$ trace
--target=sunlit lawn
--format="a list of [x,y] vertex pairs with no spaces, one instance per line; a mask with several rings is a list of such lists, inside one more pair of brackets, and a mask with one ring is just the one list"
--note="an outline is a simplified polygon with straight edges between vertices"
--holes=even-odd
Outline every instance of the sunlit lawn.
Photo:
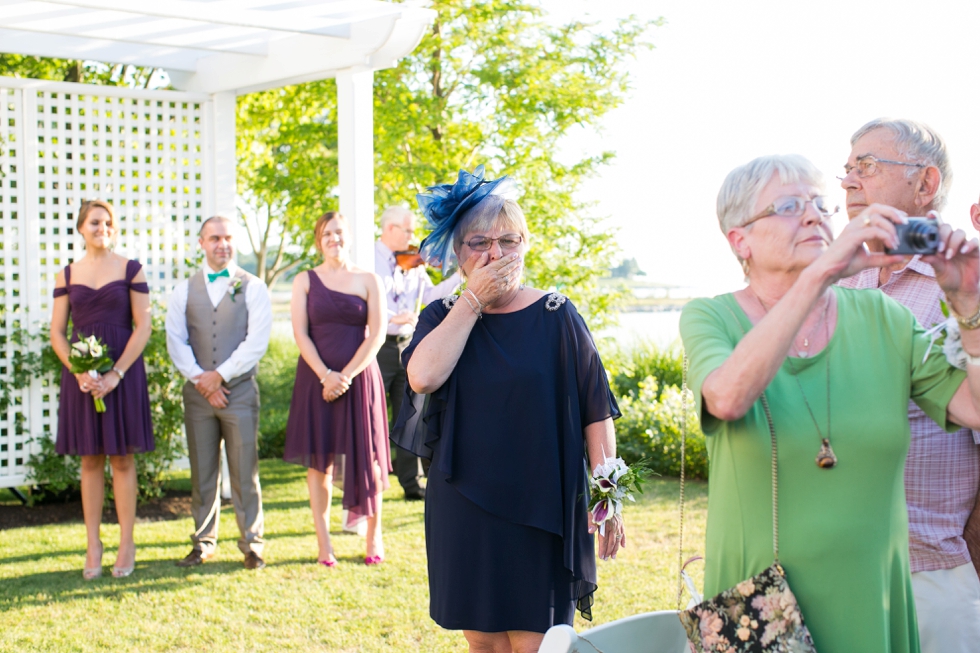
[[[106,577],[90,582],[83,582],[84,530],[80,520],[74,523],[0,531],[0,651],[425,651],[442,652],[466,650],[461,634],[440,629],[429,619],[422,503],[401,501],[402,493],[394,477],[383,508],[387,561],[379,567],[365,568],[363,539],[340,533],[339,498],[334,499],[332,531],[339,564],[333,570],[314,564],[316,549],[306,492],[305,469],[270,460],[261,462],[267,537],[267,568],[257,572],[245,571],[236,545],[237,529],[230,505],[222,511],[220,552],[215,560],[189,570],[175,568],[173,561],[190,551],[189,535],[193,529],[191,518],[137,524],[138,561],[134,576],[117,580],[108,575],[118,541],[117,526],[104,525]],[[638,504],[627,508],[628,546],[612,563],[601,563],[593,623],[576,621],[577,630],[635,613],[675,607],[677,547],[677,481],[669,479],[651,482]],[[696,552],[703,542],[706,493],[704,485],[691,484],[686,555]],[[186,477],[174,481],[189,488]]]

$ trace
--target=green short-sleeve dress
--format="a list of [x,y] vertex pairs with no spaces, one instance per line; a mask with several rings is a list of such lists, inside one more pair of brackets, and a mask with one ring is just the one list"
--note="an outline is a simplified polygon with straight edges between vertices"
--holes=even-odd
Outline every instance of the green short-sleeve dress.
[[[791,359],[821,429],[827,431],[827,360],[829,356],[832,445],[840,463],[831,470],[819,469],[814,461],[821,442],[787,361],[766,390],[777,434],[779,474],[780,559],[820,652],[903,653],[920,651],[909,568],[908,533],[903,474],[910,437],[906,408],[911,397],[935,421],[954,431],[945,409],[966,374],[948,365],[939,346],[932,347],[911,312],[881,292],[834,287],[839,308],[836,329],[827,347],[811,358]],[[682,312],[680,331],[690,361],[689,384],[698,403],[709,454],[710,475],[705,578],[705,596],[712,596],[765,569],[773,562],[770,469],[770,435],[761,402],[756,402],[743,418],[724,423],[701,410],[701,387],[706,377],[726,360],[751,324],[733,295],[691,301]]]

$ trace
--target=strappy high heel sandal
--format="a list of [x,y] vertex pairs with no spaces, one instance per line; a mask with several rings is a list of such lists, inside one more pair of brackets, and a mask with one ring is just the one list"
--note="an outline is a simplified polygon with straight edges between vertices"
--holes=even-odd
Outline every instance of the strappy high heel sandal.
[[97,567],[89,568],[87,567],[83,568],[83,579],[89,581],[101,577],[103,571],[101,562],[104,549],[104,547],[100,540],[99,545],[100,549],[99,556],[99,563]]

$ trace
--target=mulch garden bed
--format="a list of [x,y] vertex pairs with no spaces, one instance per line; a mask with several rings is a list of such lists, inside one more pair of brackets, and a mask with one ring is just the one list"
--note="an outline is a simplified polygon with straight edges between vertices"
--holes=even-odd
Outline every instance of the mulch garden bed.
[[[20,505],[0,505],[0,529],[5,529],[77,521],[82,522],[82,508],[80,498],[70,501],[50,502],[31,507]],[[172,520],[190,516],[191,496],[190,491],[168,490],[163,497],[140,504],[137,508],[137,522]],[[111,507],[103,512],[103,523],[116,523],[115,510]]]

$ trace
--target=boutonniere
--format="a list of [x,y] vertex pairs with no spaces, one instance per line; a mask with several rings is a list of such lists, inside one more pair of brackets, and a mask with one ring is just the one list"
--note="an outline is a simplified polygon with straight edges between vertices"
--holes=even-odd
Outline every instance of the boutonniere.
[[242,281],[241,277],[236,276],[230,280],[228,286],[227,291],[231,298],[234,303],[235,297],[237,293],[240,289],[242,285]]

